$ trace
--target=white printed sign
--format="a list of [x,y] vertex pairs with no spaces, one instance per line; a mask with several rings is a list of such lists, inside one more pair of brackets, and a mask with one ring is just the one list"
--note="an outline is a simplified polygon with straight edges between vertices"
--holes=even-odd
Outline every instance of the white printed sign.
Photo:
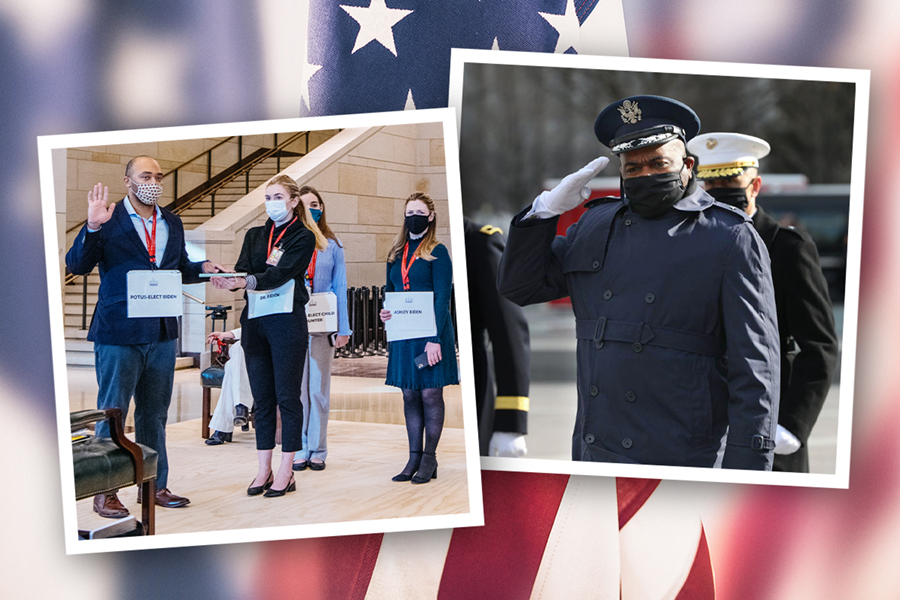
[[292,279],[283,285],[275,289],[262,291],[248,291],[248,318],[253,319],[258,317],[284,313],[289,313],[293,311],[293,301],[294,297],[295,281]]
[[127,313],[129,318],[158,317],[176,317],[183,315],[183,304],[181,296],[182,288],[181,272],[177,270],[133,270],[128,272],[126,277],[127,289]]
[[335,293],[331,292],[311,294],[306,309],[308,324],[309,333],[334,332],[338,330],[337,307],[337,297]]
[[385,329],[388,341],[433,337],[437,334],[434,311],[434,297],[433,292],[387,292],[385,295],[384,308],[392,312],[391,319],[385,322]]

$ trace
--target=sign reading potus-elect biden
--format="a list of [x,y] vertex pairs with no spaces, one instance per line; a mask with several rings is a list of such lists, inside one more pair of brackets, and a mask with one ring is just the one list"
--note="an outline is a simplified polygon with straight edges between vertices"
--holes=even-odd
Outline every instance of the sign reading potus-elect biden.
[[129,318],[150,317],[176,317],[182,315],[182,302],[181,298],[182,280],[180,270],[132,270],[127,273],[127,309]]
[[392,341],[432,337],[436,335],[436,326],[434,312],[434,292],[385,292],[384,308],[391,311],[391,318],[384,323],[388,342]]

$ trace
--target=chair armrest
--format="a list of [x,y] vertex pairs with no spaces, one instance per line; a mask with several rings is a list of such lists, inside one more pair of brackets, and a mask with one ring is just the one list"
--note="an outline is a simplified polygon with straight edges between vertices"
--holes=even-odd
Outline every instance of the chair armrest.
[[91,423],[108,419],[110,423],[110,437],[115,444],[129,454],[134,465],[135,477],[135,482],[138,486],[143,480],[143,452],[140,447],[125,436],[124,427],[124,418],[119,407],[102,410],[86,410],[70,413],[70,421],[72,430],[80,429]]

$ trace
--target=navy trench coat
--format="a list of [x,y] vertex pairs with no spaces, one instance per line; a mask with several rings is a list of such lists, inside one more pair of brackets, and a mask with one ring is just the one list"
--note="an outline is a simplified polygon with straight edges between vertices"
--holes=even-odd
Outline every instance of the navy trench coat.
[[776,311],[768,252],[745,213],[718,202],[691,182],[687,195],[658,219],[642,218],[618,198],[595,200],[564,236],[555,236],[557,219],[524,219],[527,209],[513,219],[497,285],[503,296],[522,306],[570,296],[576,319],[578,408],[573,437],[573,460],[712,467],[728,426],[723,468],[771,470],[778,408],[780,360]]

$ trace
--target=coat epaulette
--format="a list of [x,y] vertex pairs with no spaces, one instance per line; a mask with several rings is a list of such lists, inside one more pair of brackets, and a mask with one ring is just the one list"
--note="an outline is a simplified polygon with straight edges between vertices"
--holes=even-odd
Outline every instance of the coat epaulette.
[[492,235],[496,233],[504,234],[503,233],[502,229],[492,225],[486,224],[479,229],[479,232],[486,235]]
[[726,210],[732,213],[746,221],[753,221],[747,213],[740,209],[734,206],[724,203],[718,201],[714,201],[712,205]]
[[589,209],[600,204],[617,201],[621,201],[621,197],[611,196],[610,196],[593,199],[585,204],[585,208]]

